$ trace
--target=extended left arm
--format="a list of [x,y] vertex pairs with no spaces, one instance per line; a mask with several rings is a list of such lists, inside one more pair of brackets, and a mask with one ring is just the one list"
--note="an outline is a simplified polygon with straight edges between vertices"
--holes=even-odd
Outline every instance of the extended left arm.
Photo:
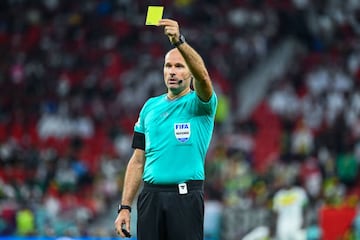
[[[185,42],[177,46],[179,51],[183,57],[190,71],[194,78],[194,87],[196,92],[200,99],[204,101],[208,101],[212,96],[213,88],[212,83],[204,62],[202,58],[197,51],[193,48],[186,42]],[[173,20],[169,19],[163,19],[159,21],[159,26],[164,26],[165,33],[169,38],[170,42],[173,44],[180,40],[180,35],[179,26],[177,22]]]
[[178,49],[184,58],[194,78],[194,88],[196,92],[200,99],[204,101],[208,101],[210,99],[213,90],[211,80],[202,58],[187,42],[184,43],[178,46]]

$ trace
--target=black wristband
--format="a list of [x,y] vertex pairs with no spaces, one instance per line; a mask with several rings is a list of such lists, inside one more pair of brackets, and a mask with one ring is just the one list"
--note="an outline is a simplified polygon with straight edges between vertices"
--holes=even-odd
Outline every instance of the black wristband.
[[121,210],[125,209],[129,211],[130,213],[131,211],[131,206],[127,205],[119,205],[118,208],[118,212],[119,214]]
[[181,34],[180,33],[179,40],[177,42],[173,43],[173,46],[177,47],[186,42],[185,37]]

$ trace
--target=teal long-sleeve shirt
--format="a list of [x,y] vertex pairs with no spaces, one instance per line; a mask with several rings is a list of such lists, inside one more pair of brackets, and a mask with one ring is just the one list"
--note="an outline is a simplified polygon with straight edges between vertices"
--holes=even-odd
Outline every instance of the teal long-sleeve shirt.
[[140,113],[139,118],[134,127],[134,131],[145,134],[145,163],[143,176],[143,180],[148,183],[161,184],[179,183],[190,180],[205,180],[204,167],[204,163],[206,155],[212,136],[214,125],[214,120],[217,104],[217,97],[214,91],[209,101],[203,102],[193,90],[191,92],[179,98],[173,100],[169,100],[166,94],[151,98],[145,103]]

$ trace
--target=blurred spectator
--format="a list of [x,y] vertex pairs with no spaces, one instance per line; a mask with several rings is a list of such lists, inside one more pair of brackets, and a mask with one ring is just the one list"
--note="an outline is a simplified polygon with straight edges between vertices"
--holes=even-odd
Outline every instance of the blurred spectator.
[[292,117],[292,118],[296,117],[299,107],[300,107],[298,98],[292,85],[288,81],[284,81],[284,82],[277,84],[277,89],[274,89],[272,93],[270,94],[268,102],[273,112],[285,118]]
[[355,239],[359,239],[360,237],[360,221],[359,206],[357,206],[357,210],[356,215],[353,222],[353,227],[354,237]]
[[204,223],[204,234],[205,238],[207,238],[215,240],[221,239],[221,231],[222,227],[221,223],[222,217],[223,207],[224,207],[221,201],[217,200],[213,200],[209,199],[209,200],[205,201]]
[[16,231],[19,236],[30,236],[35,234],[35,221],[33,212],[29,209],[27,208],[23,208],[17,212],[16,217],[17,231]]
[[307,156],[311,154],[313,152],[314,148],[314,137],[312,132],[310,128],[308,128],[306,124],[302,121],[298,121],[296,126],[294,127],[291,138],[291,150],[292,154],[299,156]]
[[358,161],[355,157],[352,150],[347,151],[339,154],[336,160],[336,169],[337,175],[340,181],[347,186],[347,188],[351,189],[357,181],[359,174],[359,165]]
[[316,202],[321,195],[321,190],[323,181],[322,177],[323,177],[318,160],[315,156],[309,156],[305,158],[305,159],[300,170],[300,174],[302,186],[304,186],[305,191],[307,192],[310,198],[310,200],[315,200]]
[[215,145],[211,152],[212,157],[206,162],[205,167],[205,173],[207,180],[205,183],[205,188],[207,196],[206,197],[211,200],[218,200],[222,201],[223,200],[226,175],[226,169],[228,160],[228,156],[226,150],[226,146],[222,143],[218,143],[220,144]]

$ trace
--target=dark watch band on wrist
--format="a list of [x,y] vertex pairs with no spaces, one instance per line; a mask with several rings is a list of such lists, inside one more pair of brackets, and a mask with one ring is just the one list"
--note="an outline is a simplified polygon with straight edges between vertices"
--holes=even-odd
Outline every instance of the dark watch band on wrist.
[[127,205],[125,205],[119,204],[118,208],[118,212],[119,214],[121,210],[125,209],[129,211],[130,213],[131,211],[131,206]]
[[173,46],[177,47],[186,42],[185,37],[181,34],[180,33],[179,39],[180,40],[174,43],[173,42]]

